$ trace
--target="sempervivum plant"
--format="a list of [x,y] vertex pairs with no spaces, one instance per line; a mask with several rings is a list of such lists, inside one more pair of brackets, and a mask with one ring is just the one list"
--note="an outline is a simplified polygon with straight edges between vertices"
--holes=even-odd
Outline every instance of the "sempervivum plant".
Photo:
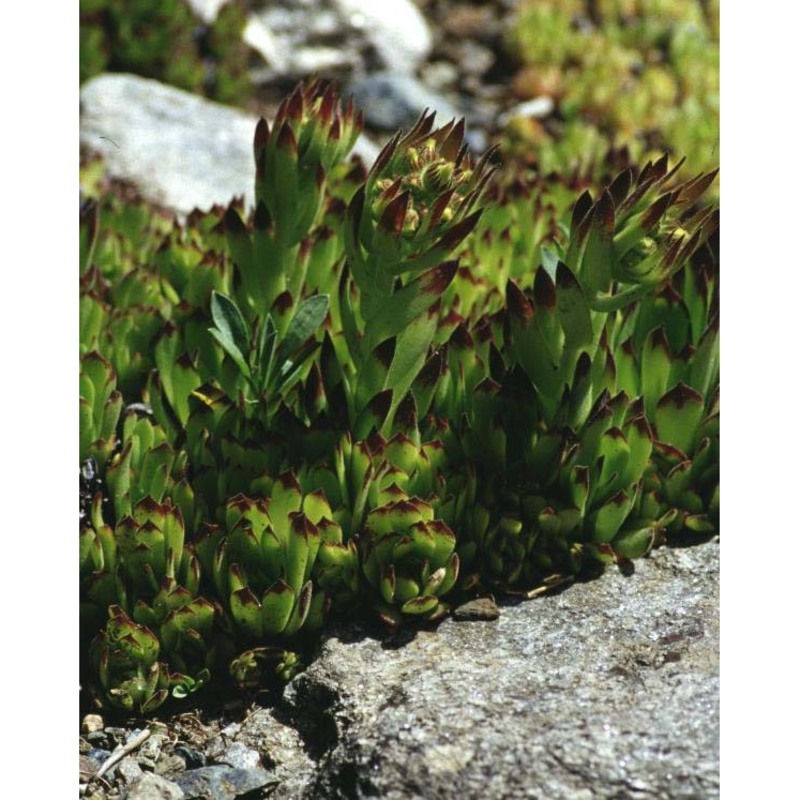
[[135,622],[120,607],[111,605],[109,609],[109,620],[90,646],[89,657],[112,704],[129,712],[145,714],[153,711],[165,701],[169,693],[169,673],[165,664],[159,661],[160,645],[158,637],[146,627]]
[[91,456],[95,459],[101,471],[117,445],[116,429],[122,409],[123,402],[121,393],[116,389],[116,376],[110,363],[96,352],[90,352],[81,359],[80,394],[80,458],[82,462]]
[[364,365],[374,360],[373,351],[389,339],[394,343],[393,352],[381,389],[391,391],[391,403],[381,431],[385,434],[390,430],[395,412],[425,364],[437,329],[439,300],[456,275],[457,261],[443,261],[473,229],[481,216],[480,199],[493,170],[490,151],[474,164],[463,142],[464,122],[452,122],[433,130],[434,113],[424,114],[406,135],[398,133],[381,151],[361,188],[356,191],[349,205],[345,222],[345,249],[350,279],[340,283],[340,307],[347,346],[360,380]]
[[381,498],[384,502],[369,512],[359,544],[362,555],[364,573],[376,596],[376,609],[380,618],[394,628],[405,618],[414,617],[430,620],[443,616],[448,608],[441,599],[454,587],[459,571],[459,560],[455,550],[455,535],[441,519],[435,519],[432,506],[416,497],[409,497],[396,486],[383,492]]
[[391,628],[445,617],[454,594],[484,590],[532,596],[677,537],[708,535],[719,523],[719,318],[715,213],[699,206],[716,173],[680,183],[665,160],[622,171],[602,188],[584,176],[506,176],[503,192],[490,189],[492,152],[473,162],[463,143],[464,121],[434,127],[432,113],[390,140],[371,169],[340,164],[361,128],[360,116],[319,83],[301,84],[255,135],[256,208],[248,215],[242,201],[176,222],[118,202],[83,207],[81,251],[81,461],[80,600],[84,654],[112,704],[148,714],[169,696],[182,697],[222,675],[247,690],[289,679],[302,667],[326,618],[375,615]]
[[318,627],[324,613],[324,595],[315,596],[311,575],[320,541],[318,529],[301,510],[302,495],[294,477],[287,474],[285,481],[279,482],[269,502],[240,495],[231,499],[227,506],[227,532],[207,527],[198,542],[198,552],[211,574],[238,633],[244,640],[257,641],[266,637],[291,637],[307,622]]
[[[156,638],[162,659],[170,666],[170,686],[190,690],[206,680],[217,661],[225,655],[227,643],[219,626],[221,610],[216,603],[199,596],[200,565],[190,546],[184,544],[185,534],[182,512],[168,500],[161,504],[147,496],[134,506],[131,515],[122,517],[113,528],[102,519],[102,497],[96,494],[90,521],[81,531],[81,604],[82,626],[87,629],[96,628],[110,606],[118,610],[100,633],[94,646],[114,661],[109,642],[118,638],[120,614],[128,619],[121,629],[135,631],[135,638],[141,644]],[[106,674],[104,686],[109,693],[114,687],[114,669]]]
[[271,128],[265,119],[259,120],[254,139],[256,208],[250,227],[246,226],[237,210],[231,205],[225,218],[231,254],[240,279],[239,292],[240,305],[246,316],[260,315],[271,308],[279,296],[286,292],[292,303],[299,302],[309,261],[298,249],[301,241],[307,236],[322,208],[327,174],[351,149],[363,125],[363,116],[355,112],[352,101],[344,108],[331,87],[324,87],[317,81],[300,86],[280,105]]

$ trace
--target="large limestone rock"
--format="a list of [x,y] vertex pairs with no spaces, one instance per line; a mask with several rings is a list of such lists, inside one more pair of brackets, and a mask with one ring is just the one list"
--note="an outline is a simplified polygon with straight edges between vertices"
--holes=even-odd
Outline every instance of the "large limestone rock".
[[[500,618],[493,622],[445,622],[435,631],[421,631],[406,639],[385,640],[369,627],[342,627],[325,638],[319,658],[289,685],[281,707],[251,716],[239,734],[250,744],[266,749],[283,779],[272,798],[416,798],[589,800],[593,798],[714,798],[719,796],[718,543],[688,549],[663,549],[637,564],[632,577],[611,569],[599,580],[572,586],[559,595],[503,606]],[[303,754],[282,733],[289,724],[304,740]]]
[[[205,210],[217,203],[226,204],[235,196],[244,196],[248,207],[253,205],[254,168],[252,146],[256,117],[152,80],[125,74],[104,74],[96,77],[84,84],[81,90],[80,142],[83,146],[102,155],[110,176],[132,183],[146,199],[185,215],[196,207]],[[355,149],[369,165],[377,153],[376,146],[362,136]]]

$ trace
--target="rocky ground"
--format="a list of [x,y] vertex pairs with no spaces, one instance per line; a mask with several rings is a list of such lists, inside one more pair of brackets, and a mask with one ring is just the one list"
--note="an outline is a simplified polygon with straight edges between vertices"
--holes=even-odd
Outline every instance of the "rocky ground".
[[[149,800],[160,798],[274,798],[308,800],[319,798],[473,798],[480,799],[713,798],[719,794],[719,545],[717,541],[689,548],[660,549],[637,563],[633,575],[610,569],[601,579],[571,586],[561,593],[521,603],[500,601],[498,618],[447,619],[437,628],[388,637],[369,625],[346,625],[327,632],[310,667],[291,682],[280,698],[261,695],[145,722],[83,717],[80,741],[81,775],[86,797]],[[134,748],[100,776],[103,763],[127,743]]]
[[[480,798],[487,800],[506,798],[713,798],[719,795],[719,544],[712,542],[689,549],[661,549],[637,564],[633,576],[610,570],[601,579],[526,603],[501,602],[497,619],[448,619],[437,628],[388,639],[371,626],[347,626],[328,631],[310,668],[290,682],[283,695],[206,699],[204,707],[147,721],[83,715],[80,736],[80,788],[84,797],[153,800],[160,798]],[[81,142],[86,151],[102,154],[111,176],[128,183],[149,200],[181,213],[251,193],[254,116],[270,113],[288,88],[311,71],[337,80],[367,112],[368,130],[358,148],[368,163],[386,132],[410,124],[425,106],[438,109],[442,119],[466,114],[473,150],[485,147],[498,120],[515,107],[500,43],[513,0],[478,3],[425,0],[392,3],[393,12],[374,17],[375,3],[353,0],[288,0],[256,3],[245,36],[254,48],[255,97],[247,110],[227,109],[133,76],[98,76],[81,91]],[[215,13],[218,0],[192,0],[209,15]],[[552,110],[542,103],[529,112],[546,116]]]

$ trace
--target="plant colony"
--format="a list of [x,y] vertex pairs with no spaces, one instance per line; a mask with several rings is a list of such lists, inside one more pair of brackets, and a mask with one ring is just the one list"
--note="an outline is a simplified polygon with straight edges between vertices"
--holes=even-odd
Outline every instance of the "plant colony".
[[699,204],[716,172],[680,181],[666,158],[622,170],[602,186],[585,186],[580,176],[496,175],[493,151],[474,161],[463,142],[464,120],[435,127],[432,113],[389,141],[370,170],[345,159],[361,129],[360,115],[317,82],[300,85],[282,104],[271,128],[262,118],[254,134],[256,209],[245,216],[242,202],[193,214],[181,224],[140,204],[85,201],[81,210],[80,292],[81,626],[87,666],[112,705],[142,715],[219,677],[248,688],[290,678],[302,666],[304,647],[333,615],[374,615],[390,628],[444,618],[455,598],[508,591],[530,597],[680,536],[703,537],[717,530],[719,505],[718,289],[716,247],[717,211]]

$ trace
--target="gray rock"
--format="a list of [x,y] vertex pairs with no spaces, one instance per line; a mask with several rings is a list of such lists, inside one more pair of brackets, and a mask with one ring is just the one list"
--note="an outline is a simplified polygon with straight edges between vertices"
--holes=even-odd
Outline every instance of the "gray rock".
[[261,709],[250,716],[243,728],[238,740],[260,751],[264,762],[282,782],[272,791],[271,800],[294,800],[302,796],[304,788],[312,783],[320,753],[313,743],[306,742],[297,729],[289,724],[290,720],[278,709]]
[[126,800],[183,800],[186,796],[182,789],[176,784],[159,775],[146,773],[127,791]]
[[269,82],[277,77],[297,79],[316,71],[321,74],[361,72],[366,66],[363,54],[370,45],[365,31],[349,23],[347,16],[328,0],[284,0],[278,3],[265,3],[250,14],[243,35],[244,41],[262,56],[269,68],[264,72],[258,70],[255,75],[256,82]]
[[436,121],[441,124],[461,115],[446,99],[428,89],[424,84],[409,75],[392,72],[379,72],[351,82],[345,90],[345,95],[352,95],[357,106],[363,110],[367,124],[374,127],[393,131],[399,128],[409,128],[426,108],[437,111]]
[[234,742],[231,746],[226,749],[221,760],[232,767],[243,769],[250,769],[258,767],[260,762],[260,757],[258,752],[249,748],[241,742]]
[[113,769],[113,773],[116,779],[127,785],[131,785],[138,781],[144,773],[135,756],[125,756]]
[[333,3],[347,19],[352,26],[362,28],[388,69],[398,72],[412,73],[417,67],[430,53],[433,46],[433,35],[423,15],[411,0],[393,0],[389,2],[378,3],[373,0],[333,0]]
[[[123,74],[108,74],[95,77],[81,87],[80,141],[83,146],[102,155],[110,177],[131,182],[146,199],[185,215],[196,207],[205,210],[216,204],[226,204],[235,196],[244,195],[247,206],[252,208],[254,172],[252,141],[257,119],[253,116],[149,79]],[[369,166],[375,158],[378,147],[362,136],[354,149]]]
[[284,711],[306,739],[306,751],[319,762],[315,777],[300,791],[275,797],[330,798],[525,798],[711,798],[719,796],[719,763],[718,542],[687,549],[663,549],[638,562],[632,577],[611,569],[601,579],[573,586],[559,594],[504,607],[501,617],[492,624],[443,622],[436,631],[419,631],[400,647],[373,638],[367,628],[345,627],[325,637],[319,658],[287,687]]
[[397,72],[412,73],[430,54],[433,44],[432,33],[423,16],[411,0],[394,0],[390,3],[376,3],[369,0],[283,0],[279,2],[263,3],[250,14],[243,36],[246,43],[261,55],[270,69],[264,73],[257,73],[257,79],[264,81],[279,77],[300,78],[315,70],[323,74],[339,73],[340,78],[352,73],[363,74],[377,65]]
[[206,800],[211,797],[215,800],[231,800],[278,782],[274,775],[262,769],[241,769],[222,766],[209,766],[188,771],[177,777],[175,782],[182,789],[187,800]]
[[80,96],[81,104],[80,136],[81,144],[102,154],[110,176],[132,182],[146,199],[182,213],[188,213],[194,208],[208,209],[216,203],[227,204],[235,195],[244,195],[247,202],[252,206],[254,171],[252,152],[252,139],[256,120],[248,115],[152,80],[124,74],[99,75],[83,85]]

